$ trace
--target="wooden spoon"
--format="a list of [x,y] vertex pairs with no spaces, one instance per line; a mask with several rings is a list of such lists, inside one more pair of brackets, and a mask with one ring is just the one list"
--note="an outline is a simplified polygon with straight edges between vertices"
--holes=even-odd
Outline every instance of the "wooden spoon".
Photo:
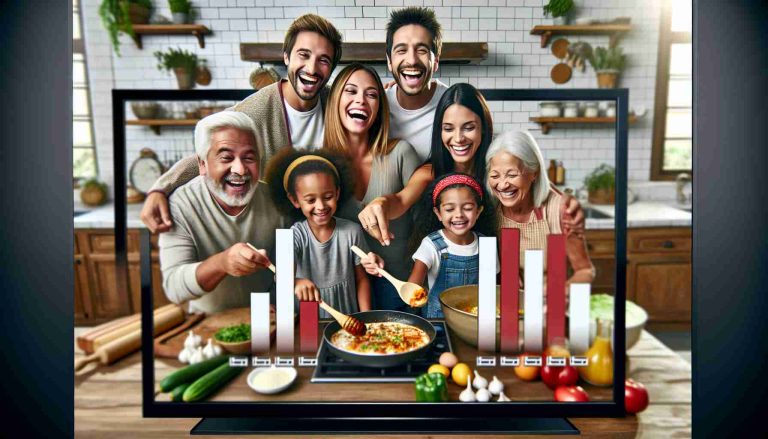
[[[424,289],[417,284],[410,282],[404,282],[399,280],[383,269],[377,268],[378,272],[388,280],[396,289],[401,299],[407,304],[412,307],[421,307],[427,304],[427,295]],[[357,254],[360,258],[367,258],[367,254],[356,246],[352,246],[351,250]]]
[[351,334],[357,336],[363,336],[366,332],[366,326],[362,322],[355,318],[344,314],[338,311],[321,300],[319,302],[319,306],[333,316],[335,320],[339,323],[341,327]]
[[[258,252],[257,248],[251,244],[250,243],[246,243],[247,246],[251,249],[256,252]],[[274,265],[272,264],[271,264],[267,267],[274,273],[276,273],[276,269]]]

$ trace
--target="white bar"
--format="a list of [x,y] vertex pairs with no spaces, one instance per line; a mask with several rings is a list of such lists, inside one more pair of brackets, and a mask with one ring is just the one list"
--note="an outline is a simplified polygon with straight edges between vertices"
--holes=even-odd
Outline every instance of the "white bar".
[[276,343],[277,353],[292,353],[294,349],[294,282],[295,278],[294,271],[294,252],[293,231],[289,229],[277,229],[275,242],[276,254]]
[[478,347],[480,351],[491,352],[495,352],[496,348],[496,283],[497,243],[495,237],[479,237],[479,244],[478,301]]
[[524,256],[524,264],[525,268],[524,273],[524,349],[528,352],[541,352],[543,345],[543,252],[542,250],[526,250]]
[[252,292],[250,304],[251,306],[251,314],[250,318],[251,324],[251,353],[256,354],[269,353],[270,345],[269,292]]
[[584,353],[589,349],[590,311],[590,303],[591,285],[586,283],[575,283],[570,285],[569,314],[569,340],[571,353],[579,355]]

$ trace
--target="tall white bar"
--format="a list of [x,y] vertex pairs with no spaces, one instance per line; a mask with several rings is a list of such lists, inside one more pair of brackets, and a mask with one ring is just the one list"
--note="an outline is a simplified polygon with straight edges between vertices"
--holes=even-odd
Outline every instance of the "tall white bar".
[[591,285],[587,283],[575,283],[570,285],[569,314],[569,338],[570,350],[573,355],[581,355],[588,350],[589,346],[590,316],[590,303]]
[[251,310],[251,351],[253,355],[262,354],[268,354],[270,347],[270,324],[269,301],[269,292],[252,292],[250,300]]
[[543,313],[543,250],[526,250],[524,256],[524,349],[528,352],[541,352],[543,347],[543,326],[544,322]]
[[496,348],[496,300],[497,246],[496,238],[492,237],[479,237],[479,261],[478,284],[478,347],[480,351],[491,352],[495,352]]
[[295,278],[294,271],[294,252],[293,231],[289,229],[277,229],[276,234],[275,246],[276,250],[276,341],[277,352],[282,354],[293,353],[294,349],[294,282]]

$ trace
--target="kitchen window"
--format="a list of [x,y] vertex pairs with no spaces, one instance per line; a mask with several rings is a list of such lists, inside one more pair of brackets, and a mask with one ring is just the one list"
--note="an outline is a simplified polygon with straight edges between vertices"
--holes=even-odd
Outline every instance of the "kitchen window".
[[656,95],[651,166],[651,180],[673,180],[679,172],[692,172],[692,42],[691,38],[692,22],[692,0],[663,0],[658,57]]
[[97,167],[93,128],[93,124],[87,74],[84,36],[82,30],[82,22],[80,4],[80,0],[73,0],[73,18],[72,22],[73,36],[73,156],[73,176],[75,180],[97,176]]

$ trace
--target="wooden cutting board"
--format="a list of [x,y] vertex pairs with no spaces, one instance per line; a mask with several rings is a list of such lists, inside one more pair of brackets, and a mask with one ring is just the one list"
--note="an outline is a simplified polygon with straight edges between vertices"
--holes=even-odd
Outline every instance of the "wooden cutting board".
[[[154,356],[161,358],[177,358],[182,349],[190,330],[201,337],[203,345],[207,344],[207,340],[213,337],[216,332],[225,327],[245,323],[250,323],[250,307],[227,310],[207,316],[196,314],[189,316],[185,323],[164,334],[160,337],[155,338],[154,347]],[[270,339],[274,338],[276,328],[274,307],[270,304]]]

